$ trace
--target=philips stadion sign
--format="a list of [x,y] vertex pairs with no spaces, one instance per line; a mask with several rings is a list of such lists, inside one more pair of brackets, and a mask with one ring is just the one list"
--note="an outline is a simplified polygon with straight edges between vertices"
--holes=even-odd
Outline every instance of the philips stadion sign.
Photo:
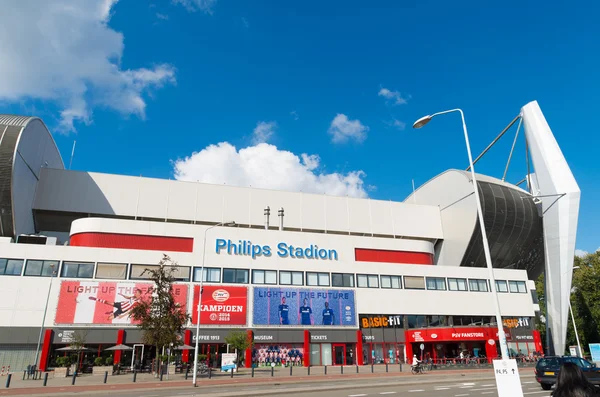
[[324,249],[312,244],[307,247],[298,247],[282,242],[278,243],[275,249],[268,245],[260,245],[254,244],[250,241],[246,240],[238,240],[237,242],[227,239],[216,239],[215,253],[220,254],[223,252],[232,255],[250,256],[254,259],[261,257],[270,257],[275,253],[281,258],[294,258],[305,259],[328,260],[338,260],[338,254],[336,250],[332,249]]

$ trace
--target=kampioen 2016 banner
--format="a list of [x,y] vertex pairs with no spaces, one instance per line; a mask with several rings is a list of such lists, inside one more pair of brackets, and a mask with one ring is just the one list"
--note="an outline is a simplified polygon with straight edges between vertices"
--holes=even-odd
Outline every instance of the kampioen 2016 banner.
[[[201,314],[200,324],[205,325],[247,325],[247,306],[248,292],[247,287],[217,286],[203,286]],[[192,323],[197,325],[197,312],[200,288],[197,284],[194,288],[194,297]]]
[[[77,281],[62,281],[54,324],[121,324],[128,325],[137,323],[130,318],[131,309],[141,301],[152,299],[152,293],[153,283],[113,282]],[[186,310],[187,294],[188,289],[187,285],[173,284],[173,295],[182,310]]]
[[354,291],[346,290],[337,290],[290,288],[272,288],[254,287],[253,316],[253,325],[285,326],[298,326],[302,327],[313,326],[356,326],[355,296]]

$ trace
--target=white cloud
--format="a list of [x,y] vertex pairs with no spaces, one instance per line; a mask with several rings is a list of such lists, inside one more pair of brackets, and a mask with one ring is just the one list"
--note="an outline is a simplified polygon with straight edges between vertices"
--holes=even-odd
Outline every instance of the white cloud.
[[297,121],[299,119],[299,115],[298,115],[297,111],[293,110],[295,111],[291,111],[290,114],[295,121]]
[[399,130],[404,130],[406,126],[406,123],[401,121],[394,118],[392,118],[392,121],[388,122],[386,122],[386,124]]
[[207,14],[212,14],[214,5],[216,4],[217,0],[172,0],[173,4],[178,4],[184,6],[189,12],[194,12],[199,10]]
[[408,102],[409,97],[403,97],[399,91],[391,91],[390,89],[384,88],[382,87],[378,93],[378,97],[379,96],[383,97],[392,102],[392,104],[397,105],[407,104]]
[[256,144],[268,142],[274,133],[277,127],[277,123],[272,121],[268,122],[260,121],[262,122],[258,122],[253,132],[253,136],[252,143]]
[[344,114],[337,114],[331,123],[328,131],[332,138],[332,143],[344,143],[351,139],[361,143],[366,139],[369,128],[361,123],[359,120],[351,120]]
[[169,18],[169,16],[165,14],[157,13],[156,12],[156,17],[161,20],[168,20]]
[[124,39],[122,34],[107,26],[117,0],[63,0],[59,1],[13,0],[5,3],[0,17],[0,29],[6,39],[0,40],[0,99],[9,102],[18,102],[31,99],[56,102],[60,108],[60,127],[65,131],[73,130],[76,122],[90,123],[92,119],[92,109],[97,106],[113,109],[125,115],[134,114],[144,119],[146,106],[144,95],[149,89],[175,82],[175,69],[169,64],[160,64],[148,69],[123,69],[120,64],[124,49]]
[[207,183],[243,186],[289,191],[298,191],[339,196],[366,197],[367,193],[364,187],[364,179],[365,175],[363,171],[352,171],[344,174],[319,172],[320,162],[318,155],[301,154],[300,157],[289,151],[280,150],[274,145],[263,143],[238,150],[231,143],[223,142],[216,145],[211,145],[202,150],[182,159],[173,162],[174,175],[177,180],[196,181]]
[[577,249],[575,251],[575,256],[579,257],[583,257],[589,254],[588,252],[583,250]]

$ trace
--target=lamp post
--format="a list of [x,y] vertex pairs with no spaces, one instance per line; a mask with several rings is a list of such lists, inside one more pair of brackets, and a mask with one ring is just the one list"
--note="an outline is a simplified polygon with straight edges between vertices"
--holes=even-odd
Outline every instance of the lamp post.
[[497,324],[502,359],[505,360],[509,358],[506,337],[504,332],[495,280],[487,235],[484,222],[483,213],[480,200],[474,167],[469,140],[463,111],[460,108],[444,111],[425,116],[419,119],[413,124],[413,128],[417,129],[421,128],[431,121],[433,117],[453,112],[458,112],[461,116],[464,135],[469,162],[475,197],[477,208],[479,223],[481,231],[485,258],[489,274]]
[[[49,301],[53,280],[56,275],[57,271],[55,268],[55,263],[50,265],[52,271],[51,271],[49,287],[48,288],[47,298],[45,304],[44,312],[40,329],[34,362],[34,369],[35,367],[37,370],[39,352],[45,323],[45,318],[46,318]],[[43,272],[43,261],[42,263],[42,267],[41,271]]]
[[[573,325],[575,333],[578,349],[578,356],[579,358],[582,354],[581,346],[575,321],[574,314],[572,308],[572,306],[570,300],[570,293],[569,298],[569,308]],[[570,271],[581,268],[579,266],[574,266]],[[565,272],[563,275],[567,274],[569,272]]]
[[209,227],[205,229],[204,233],[203,244],[202,261],[200,273],[200,290],[198,303],[197,310],[197,319],[195,339],[194,359],[193,382],[194,387],[198,386],[197,385],[197,378],[198,358],[199,338],[199,334],[201,311],[201,306],[203,289],[204,277],[204,273],[206,250],[206,242],[207,232],[212,229],[216,227],[223,226],[234,226],[235,222],[222,222],[215,225]]

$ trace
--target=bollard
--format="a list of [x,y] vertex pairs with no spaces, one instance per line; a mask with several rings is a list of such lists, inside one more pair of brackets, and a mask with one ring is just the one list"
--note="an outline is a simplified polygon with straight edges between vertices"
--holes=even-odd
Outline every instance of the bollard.
[[103,383],[105,384],[107,383],[108,375],[108,371],[105,371]]
[[189,369],[190,368],[186,369],[185,376],[185,380],[189,379],[188,378]]
[[399,363],[399,369],[401,373],[402,371],[402,363]]
[[12,379],[12,374],[10,373],[8,373],[5,387],[8,388],[10,387],[11,377]]
[[374,373],[374,364],[371,364],[371,372]]
[[[134,369],[133,376],[133,383],[137,382],[136,381],[137,375],[137,369]],[[187,379],[187,376],[186,377]]]
[[25,380],[26,375],[27,371],[25,369],[23,372],[23,379],[21,380]]
[[43,386],[47,386],[48,376],[48,372],[46,372],[45,371],[44,376]]
[[72,383],[70,384],[75,385],[77,373],[77,371],[74,371],[72,379]]
[[253,365],[251,372],[251,376],[253,379],[254,376],[255,368]]
[[212,377],[212,369],[210,366],[208,369],[208,376],[210,380]]
[[231,378],[233,378],[234,374],[234,370],[232,367],[231,372]]
[[324,366],[324,375],[327,375],[327,366]]
[[308,367],[308,374],[310,377],[310,371],[311,367],[309,365]]
[[388,373],[389,372],[388,363],[386,363],[386,373]]
[[341,368],[341,373],[343,376],[344,370],[344,366],[343,365],[339,368]]
[[359,367],[357,363],[356,368],[356,372],[358,375],[359,371]]
[[290,365],[290,376],[292,376],[292,372],[293,366]]
[[271,377],[275,376],[274,375],[274,366],[271,366]]
[[160,372],[160,380],[162,383],[163,379],[163,376],[164,372],[162,367],[161,365]]

